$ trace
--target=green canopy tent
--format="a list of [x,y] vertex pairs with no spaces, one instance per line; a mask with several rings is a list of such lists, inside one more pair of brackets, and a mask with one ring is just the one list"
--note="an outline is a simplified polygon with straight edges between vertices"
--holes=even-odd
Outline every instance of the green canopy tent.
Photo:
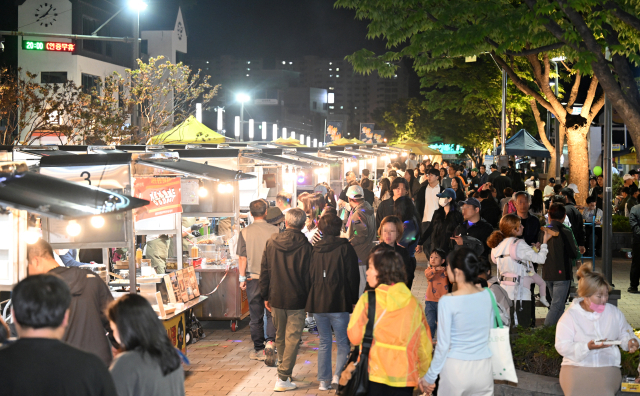
[[226,137],[210,129],[200,122],[193,116],[189,116],[184,122],[170,130],[156,135],[152,137],[147,141],[147,145],[176,144],[219,143],[223,143],[226,141]]

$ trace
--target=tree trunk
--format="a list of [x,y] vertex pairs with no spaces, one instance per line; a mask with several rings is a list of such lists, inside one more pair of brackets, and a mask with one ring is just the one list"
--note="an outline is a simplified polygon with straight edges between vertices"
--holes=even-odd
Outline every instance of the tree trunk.
[[570,175],[569,181],[577,185],[579,193],[575,197],[577,205],[586,205],[586,199],[588,195],[589,185],[589,164],[588,149],[586,143],[586,136],[589,129],[589,125],[579,128],[572,128],[567,130],[565,135],[568,147]]
[[549,152],[551,156],[550,161],[548,168],[547,175],[547,180],[551,177],[555,177],[556,163],[555,159],[556,157],[555,148],[549,141],[546,136],[545,125],[546,127],[546,122],[542,120],[535,99],[531,99],[529,103],[535,118],[536,124],[538,129],[538,133],[542,142],[545,147]]

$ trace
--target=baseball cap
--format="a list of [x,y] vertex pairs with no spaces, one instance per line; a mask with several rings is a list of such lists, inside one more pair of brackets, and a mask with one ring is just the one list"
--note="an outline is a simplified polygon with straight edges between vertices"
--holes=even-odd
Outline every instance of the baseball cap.
[[623,177],[623,179],[624,181],[632,179],[634,179],[634,177],[630,174],[625,174]]
[[361,186],[357,185],[353,185],[348,188],[348,189],[346,194],[348,198],[355,199],[360,199],[364,198],[364,192]]
[[573,183],[572,183],[568,185],[568,188],[572,189],[575,194],[578,194],[579,192],[577,185]]
[[451,188],[446,188],[444,191],[436,195],[439,198],[448,198],[455,199],[456,197],[456,191]]
[[479,169],[477,168],[472,168],[471,171],[479,172]]
[[462,201],[458,204],[461,206],[466,204],[467,205],[471,205],[479,208],[481,207],[481,203],[476,198],[470,197],[465,201]]
[[324,196],[328,193],[328,189],[323,185],[322,186],[321,184],[316,186],[315,185],[314,192],[319,193],[320,193]]

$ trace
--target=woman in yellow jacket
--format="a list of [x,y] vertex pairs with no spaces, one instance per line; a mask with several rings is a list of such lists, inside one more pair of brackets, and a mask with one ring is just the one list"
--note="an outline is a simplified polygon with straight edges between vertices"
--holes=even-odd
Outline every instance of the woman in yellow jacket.
[[[420,304],[405,284],[406,274],[401,256],[394,251],[386,248],[377,248],[369,256],[369,266],[366,272],[367,283],[375,289],[376,297],[375,319],[373,333],[373,341],[369,354],[369,388],[368,395],[392,396],[411,395],[419,380],[429,370],[432,354],[431,334],[423,311]],[[368,293],[364,293],[359,300],[350,319],[347,332],[352,345],[362,345],[368,317]]]

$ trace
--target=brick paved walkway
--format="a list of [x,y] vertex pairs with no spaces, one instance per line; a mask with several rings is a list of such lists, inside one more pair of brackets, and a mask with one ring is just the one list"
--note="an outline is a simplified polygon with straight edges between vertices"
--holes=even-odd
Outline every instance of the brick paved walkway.
[[[282,394],[278,392],[273,392],[276,376],[276,369],[265,366],[263,362],[249,360],[248,356],[252,347],[247,318],[240,323],[239,330],[234,333],[230,331],[229,322],[203,322],[206,338],[188,347],[188,356],[192,364],[185,368],[187,377],[185,384],[187,396],[206,395],[248,395],[252,396]],[[294,370],[294,382],[299,386],[296,391],[283,393],[289,395],[328,395],[333,391],[319,391],[317,378],[317,360],[318,336],[305,331],[302,336],[303,341]],[[616,259],[614,263],[613,282],[617,289],[623,290],[619,306],[632,326],[640,328],[640,295],[628,294],[630,260]],[[419,259],[412,291],[419,300],[423,301],[427,285],[424,270],[427,263],[422,255]],[[547,308],[536,308],[536,315],[539,323],[546,314]],[[333,358],[335,363],[336,349],[334,345]],[[600,263],[599,259],[595,265],[599,271]]]

